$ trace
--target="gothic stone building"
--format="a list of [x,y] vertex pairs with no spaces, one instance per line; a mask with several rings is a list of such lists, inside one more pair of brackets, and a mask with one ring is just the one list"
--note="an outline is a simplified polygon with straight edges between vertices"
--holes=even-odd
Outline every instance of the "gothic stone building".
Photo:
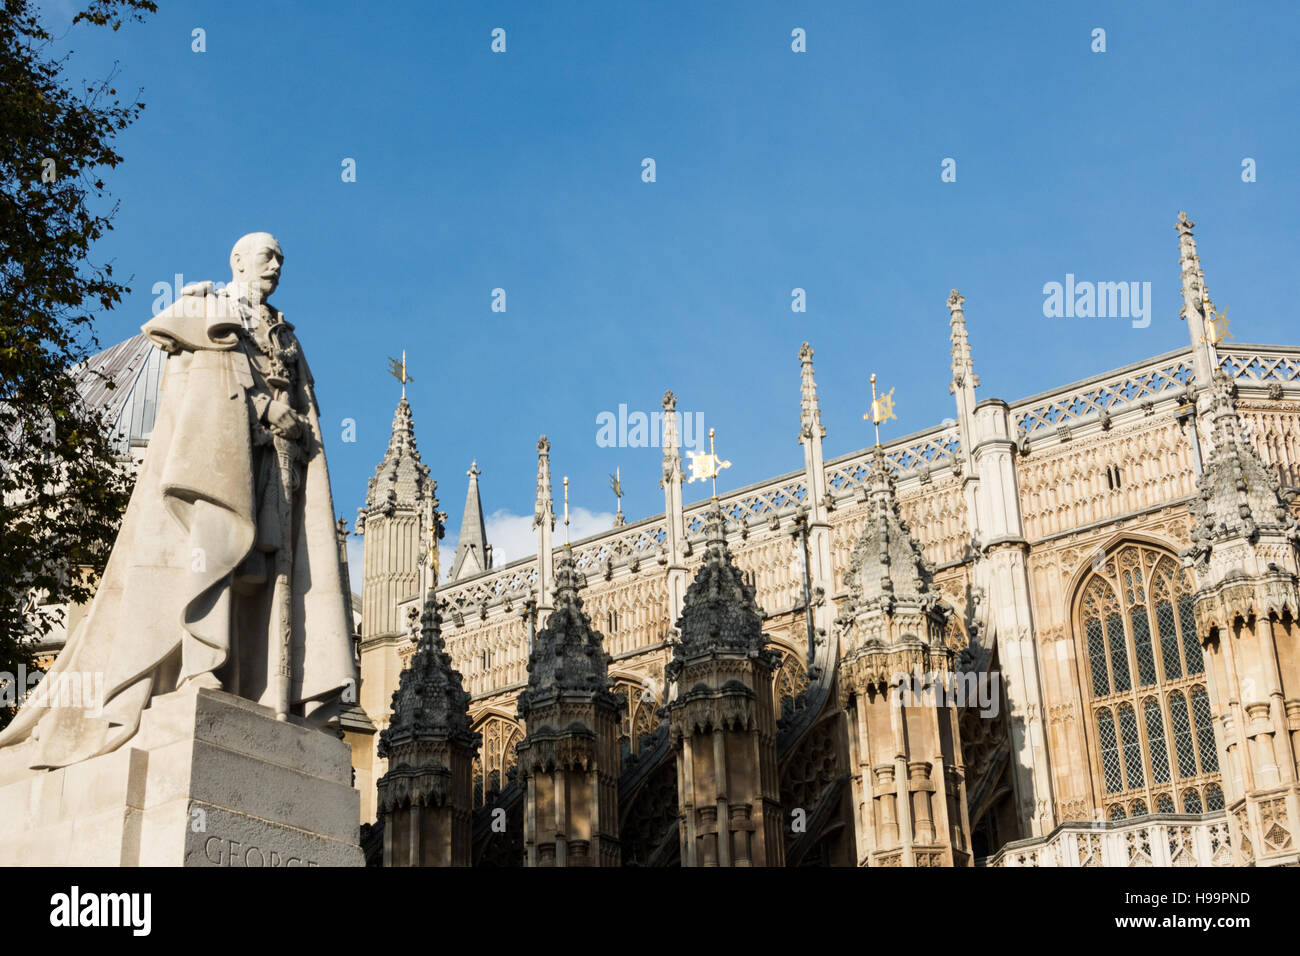
[[392,865],[455,863],[482,865],[1191,866],[1297,863],[1300,820],[1300,631],[1296,622],[1299,525],[1293,492],[1300,483],[1300,347],[1225,344],[1186,216],[1177,225],[1188,347],[1013,403],[978,396],[962,295],[948,298],[954,421],[826,462],[811,347],[799,350],[801,470],[697,504],[684,505],[679,437],[668,413],[662,467],[665,512],[556,549],[548,442],[538,442],[535,556],[492,568],[474,467],[455,566],[430,595],[441,517],[405,397],[357,525],[366,547],[362,576],[361,709],[379,731],[352,733],[372,859]]

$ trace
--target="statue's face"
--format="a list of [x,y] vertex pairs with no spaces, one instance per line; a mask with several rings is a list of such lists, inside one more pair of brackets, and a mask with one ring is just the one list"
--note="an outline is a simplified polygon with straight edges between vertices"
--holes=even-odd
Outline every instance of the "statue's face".
[[265,300],[274,292],[278,285],[280,271],[283,261],[283,255],[278,245],[262,242],[236,251],[232,257],[234,278],[245,295],[254,300]]

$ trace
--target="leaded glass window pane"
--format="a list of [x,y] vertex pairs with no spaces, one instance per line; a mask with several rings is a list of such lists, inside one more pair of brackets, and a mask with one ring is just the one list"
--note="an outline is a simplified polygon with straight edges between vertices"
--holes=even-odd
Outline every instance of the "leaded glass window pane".
[[1149,619],[1144,606],[1138,606],[1130,609],[1131,621],[1133,629],[1139,682],[1141,686],[1148,686],[1156,683],[1156,669],[1150,631]]
[[1125,703],[1119,709],[1119,724],[1123,749],[1125,773],[1128,789],[1140,788],[1144,786],[1144,776],[1142,754],[1136,717],[1132,707]]
[[1127,644],[1121,615],[1114,613],[1107,618],[1107,625],[1112,674],[1115,692],[1126,691],[1130,689],[1130,675],[1127,656]]
[[1085,624],[1093,692],[1094,697],[1106,696],[1110,693],[1109,680],[1107,669],[1105,643],[1101,623],[1097,618],[1089,618]]
[[1202,773],[1213,773],[1218,771],[1217,754],[1210,708],[1205,688],[1197,686],[1192,691],[1192,709],[1196,728],[1197,746],[1199,753]]
[[1224,809],[1224,798],[1222,790],[1218,784],[1211,783],[1206,788],[1206,798],[1205,803],[1207,812],[1220,810]]
[[1121,805],[1116,805],[1111,807],[1108,814],[1108,819],[1113,820],[1121,820],[1126,819],[1126,814],[1124,809]]
[[1152,783],[1169,783],[1169,767],[1162,715],[1158,701],[1154,698],[1147,698],[1143,705],[1152,773]]
[[1164,676],[1166,680],[1175,680],[1182,676],[1177,630],[1172,605],[1167,601],[1163,601],[1156,606],[1157,627],[1159,634]]
[[1107,793],[1115,793],[1124,790],[1118,744],[1112,716],[1109,709],[1103,708],[1097,712],[1097,718],[1100,742],[1100,751]]
[[1200,795],[1197,790],[1192,789],[1184,791],[1183,798],[1184,812],[1198,814],[1203,812]]
[[1133,817],[1144,815],[1148,812],[1144,801],[1139,800],[1134,802],[1130,807],[1130,816]]
[[1192,596],[1184,594],[1179,599],[1179,617],[1188,676],[1203,673],[1204,667],[1200,643],[1196,632]]
[[1157,797],[1156,808],[1158,813],[1172,813],[1176,812],[1176,808],[1172,796],[1167,793],[1162,793]]
[[1180,692],[1175,692],[1170,695],[1169,706],[1174,742],[1174,748],[1177,756],[1178,772],[1180,778],[1194,777],[1197,773],[1191,727],[1185,699]]

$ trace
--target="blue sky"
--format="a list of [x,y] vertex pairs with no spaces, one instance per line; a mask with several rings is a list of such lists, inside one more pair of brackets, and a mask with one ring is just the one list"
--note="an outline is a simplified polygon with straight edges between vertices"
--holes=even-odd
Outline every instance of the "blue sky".
[[[526,551],[538,434],[550,435],[555,478],[569,474],[585,532],[605,523],[614,505],[606,476],[620,466],[630,520],[662,511],[658,449],[598,447],[596,420],[601,411],[655,411],[666,387],[717,431],[720,454],[734,463],[719,488],[733,488],[800,467],[798,347],[814,344],[828,458],[866,445],[870,372],[895,391],[898,436],[950,418],[947,293],[962,290],[982,397],[1013,399],[1185,345],[1174,218],[1184,208],[1194,221],[1208,284],[1240,342],[1297,343],[1292,284],[1297,256],[1297,8],[1289,4],[1220,3],[776,4],[159,2],[159,14],[115,33],[78,26],[60,40],[74,76],[98,77],[117,60],[120,90],[142,89],[146,112],[118,142],[126,162],[107,178],[121,211],[100,249],[134,291],[98,324],[103,346],[133,334],[150,315],[156,281],[227,279],[229,246],[246,231],[274,232],[287,254],[277,304],[297,326],[317,381],[337,510],[351,521],[385,445],[400,386],[385,373],[387,357],[408,351],[419,446],[437,481],[454,543],[471,459],[478,459],[485,507],[506,558]],[[1070,273],[1082,280],[1151,282],[1153,320],[1044,318],[1043,286]],[[45,6],[58,33],[72,6],[52,1]],[[806,289],[807,312],[791,312],[793,288]],[[794,28],[806,30],[807,53],[791,52]],[[957,181],[941,182],[941,162],[956,160]],[[657,182],[642,182],[643,158],[655,159]],[[489,49],[496,27],[506,30],[506,53]],[[491,311],[495,288],[506,289],[506,313]],[[1256,161],[1257,182],[1241,181],[1245,157]],[[342,442],[344,418],[357,421],[356,442]],[[1106,30],[1106,53],[1091,52],[1096,27]],[[205,30],[206,53],[191,51],[193,29]],[[344,159],[356,160],[356,182],[341,181]]]

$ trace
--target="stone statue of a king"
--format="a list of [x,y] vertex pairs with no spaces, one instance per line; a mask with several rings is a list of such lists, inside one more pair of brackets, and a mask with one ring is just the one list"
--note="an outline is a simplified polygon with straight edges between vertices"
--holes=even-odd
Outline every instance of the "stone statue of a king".
[[0,782],[27,773],[64,767],[113,751],[135,735],[144,711],[163,695],[195,687],[220,690],[265,705],[281,721],[329,725],[355,696],[356,679],[332,502],[312,377],[292,325],[267,300],[277,287],[284,256],[277,241],[265,232],[241,237],[230,254],[233,281],[224,287],[207,282],[187,286],[178,301],[143,326],[144,334],[168,354],[156,422],[120,532],[92,604],[44,680],[62,673],[103,674],[103,700],[76,707],[35,693],[0,737]]

